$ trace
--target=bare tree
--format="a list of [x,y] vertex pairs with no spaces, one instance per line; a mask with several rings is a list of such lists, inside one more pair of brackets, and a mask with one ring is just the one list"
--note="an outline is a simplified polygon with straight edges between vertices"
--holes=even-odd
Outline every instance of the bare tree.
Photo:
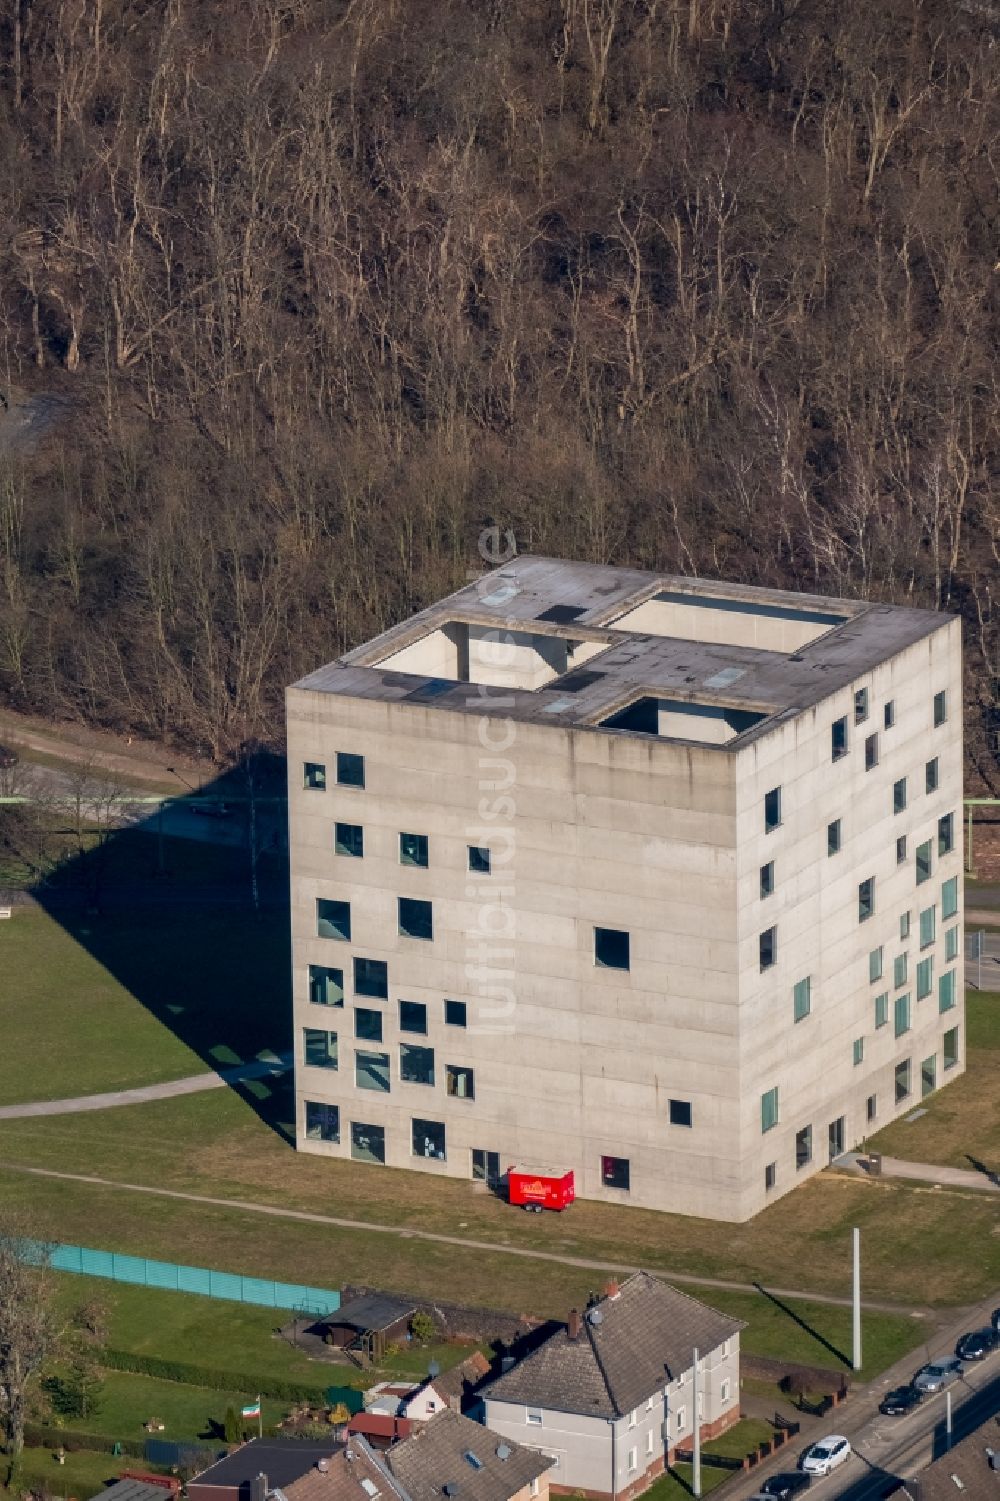
[[0,1416],[9,1463],[8,1486],[16,1479],[23,1448],[25,1418],[30,1391],[45,1361],[55,1346],[57,1329],[52,1310],[53,1288],[45,1270],[48,1258],[46,1249],[28,1238],[19,1227],[9,1221],[0,1224]]

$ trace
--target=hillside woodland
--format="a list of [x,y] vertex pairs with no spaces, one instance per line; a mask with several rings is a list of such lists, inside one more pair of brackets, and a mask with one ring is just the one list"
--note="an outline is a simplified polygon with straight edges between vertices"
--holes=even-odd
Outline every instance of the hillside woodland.
[[227,759],[248,739],[280,740],[283,684],[467,579],[482,526],[511,528],[523,550],[940,607],[965,617],[971,779],[999,789],[1000,505],[996,495],[1000,5],[994,0],[0,0],[0,390],[9,415],[44,397],[57,419],[42,433],[8,420],[0,462],[0,694],[13,706],[167,738]]

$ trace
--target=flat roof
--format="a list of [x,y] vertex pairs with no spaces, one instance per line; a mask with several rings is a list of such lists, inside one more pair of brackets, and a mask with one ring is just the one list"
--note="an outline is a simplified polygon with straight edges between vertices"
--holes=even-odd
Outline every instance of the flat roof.
[[[391,702],[411,702],[443,712],[482,714],[497,700],[496,711],[514,719],[609,734],[659,736],[645,728],[601,723],[642,700],[665,701],[676,721],[665,738],[736,751],[783,720],[791,719],[948,624],[953,617],[940,612],[528,555],[514,559],[292,685],[298,690]],[[385,660],[448,627],[505,635],[588,644],[580,661],[536,687],[494,686],[400,668]],[[615,622],[644,605],[660,606],[665,618],[682,610],[732,623],[732,634],[767,622],[813,638],[789,651],[703,640]],[[728,716],[732,737],[717,743],[677,732],[686,711],[695,708]]]
[[255,1438],[248,1441],[195,1477],[191,1483],[201,1486],[215,1486],[235,1488],[252,1481],[258,1474],[265,1474],[270,1489],[288,1485],[310,1471],[319,1459],[329,1459],[342,1447],[331,1433],[330,1439],[316,1441],[293,1438]]

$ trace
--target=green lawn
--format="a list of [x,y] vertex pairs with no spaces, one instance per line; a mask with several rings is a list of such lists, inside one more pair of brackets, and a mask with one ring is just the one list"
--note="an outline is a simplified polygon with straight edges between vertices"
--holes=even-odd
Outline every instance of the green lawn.
[[[152,1468],[146,1464],[114,1457],[108,1454],[80,1451],[65,1455],[65,1465],[58,1465],[53,1451],[47,1448],[25,1448],[23,1455],[18,1496],[30,1486],[54,1497],[72,1497],[79,1501],[88,1501],[116,1480],[125,1469],[140,1469],[147,1472]],[[0,1473],[6,1474],[6,1461],[0,1455]],[[5,1489],[0,1488],[0,1496],[11,1494]]]
[[[116,1440],[143,1441],[147,1436],[143,1425],[152,1418],[164,1423],[163,1438],[184,1441],[221,1442],[224,1438],[224,1419],[227,1408],[231,1406],[237,1411],[257,1395],[255,1390],[218,1391],[117,1371],[103,1373],[103,1387],[96,1409],[84,1418],[64,1419],[58,1426]],[[262,1405],[264,1426],[273,1425],[286,1416],[290,1403],[264,1399]],[[246,1424],[248,1433],[256,1433],[257,1425],[255,1420]]]
[[[643,1501],[690,1501],[691,1495],[692,1469],[690,1465],[678,1464],[669,1472],[659,1477],[647,1491],[643,1493]],[[718,1467],[703,1465],[701,1476],[701,1490],[703,1495],[717,1487],[730,1478],[732,1471]]]
[[719,1438],[706,1442],[703,1446],[703,1456],[716,1455],[723,1458],[743,1460],[750,1453],[758,1451],[761,1443],[768,1441],[773,1437],[774,1430],[772,1424],[760,1419],[743,1419],[735,1425]]

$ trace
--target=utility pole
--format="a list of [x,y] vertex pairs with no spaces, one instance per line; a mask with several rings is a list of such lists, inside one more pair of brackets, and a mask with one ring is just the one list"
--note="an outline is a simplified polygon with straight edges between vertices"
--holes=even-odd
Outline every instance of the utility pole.
[[861,1289],[860,1256],[860,1229],[856,1227],[853,1231],[853,1367],[856,1371],[861,1369],[862,1363]]
[[946,1392],[946,1449],[950,1450],[952,1446],[952,1394],[950,1388]]
[[693,1354],[692,1402],[694,1415],[693,1442],[692,1492],[696,1498],[701,1496],[701,1463],[700,1418],[699,1352],[695,1347]]

